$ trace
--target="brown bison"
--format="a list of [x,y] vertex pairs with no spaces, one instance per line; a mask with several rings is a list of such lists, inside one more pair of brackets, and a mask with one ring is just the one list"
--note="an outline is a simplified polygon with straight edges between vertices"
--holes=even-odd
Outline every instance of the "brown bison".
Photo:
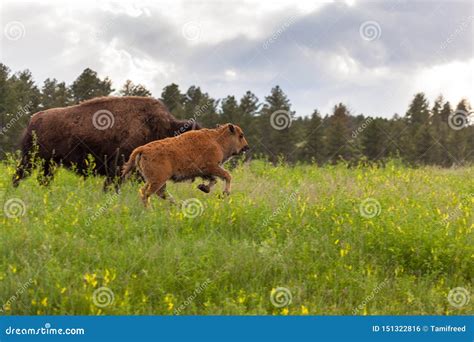
[[240,127],[232,124],[226,124],[213,129],[202,129],[198,131],[188,132],[177,137],[154,141],[135,149],[127,162],[123,167],[122,178],[126,177],[136,166],[147,183],[140,191],[143,203],[147,206],[149,198],[153,193],[164,199],[166,198],[166,181],[171,180],[177,182],[192,179],[199,177],[209,181],[208,185],[202,183],[197,187],[202,191],[208,193],[217,182],[216,177],[225,180],[224,194],[230,194],[231,186],[231,174],[220,166],[232,156],[239,154],[249,149],[248,144]]
[[93,173],[106,176],[104,190],[115,180],[116,190],[120,182],[120,168],[135,148],[152,141],[178,135],[189,130],[202,128],[193,120],[177,120],[171,115],[162,102],[153,98],[129,96],[126,97],[104,97],[92,99],[70,107],[49,109],[37,113],[32,116],[24,134],[21,145],[22,153],[22,158],[13,180],[14,187],[26,176],[33,167],[32,158],[33,151],[37,149],[37,156],[43,160],[43,180],[46,184],[52,179],[51,168],[52,163],[60,163],[65,166],[74,168],[77,172],[85,176],[91,167],[87,161],[90,154],[94,159]]

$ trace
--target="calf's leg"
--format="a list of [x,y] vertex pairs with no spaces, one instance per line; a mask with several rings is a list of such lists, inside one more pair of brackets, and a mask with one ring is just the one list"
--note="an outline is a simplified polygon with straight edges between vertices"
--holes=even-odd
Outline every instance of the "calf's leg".
[[217,181],[215,177],[211,176],[207,185],[203,183],[198,185],[198,189],[206,193],[209,193],[214,185],[218,182]]
[[143,191],[142,200],[146,208],[148,206],[149,202],[149,197],[154,194],[155,194],[161,198],[166,200],[166,181],[161,181],[157,182],[150,182],[146,189]]
[[216,167],[212,169],[210,173],[217,177],[221,178],[225,181],[225,185],[223,193],[226,195],[229,195],[231,190],[231,178],[232,178],[229,172],[219,166],[216,166]]
[[146,196],[149,186],[150,186],[149,183],[147,183],[139,190],[140,196],[145,207],[148,205],[148,199],[147,194]]
[[156,193],[159,197],[165,200],[168,199],[172,204],[176,204],[176,202],[172,196],[166,190],[166,182]]

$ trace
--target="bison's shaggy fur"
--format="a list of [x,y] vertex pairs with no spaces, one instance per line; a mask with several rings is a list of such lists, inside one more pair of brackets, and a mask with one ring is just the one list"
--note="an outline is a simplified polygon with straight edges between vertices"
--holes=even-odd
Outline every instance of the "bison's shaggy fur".
[[81,174],[86,175],[89,167],[87,163],[88,155],[92,155],[95,161],[94,173],[106,176],[105,188],[115,179],[120,179],[120,168],[135,148],[152,141],[178,135],[189,130],[201,128],[196,122],[187,120],[183,121],[177,120],[171,115],[162,102],[153,98],[128,96],[126,97],[104,97],[92,99],[70,107],[49,109],[37,113],[32,116],[23,137],[21,145],[22,153],[22,159],[13,180],[15,186],[27,175],[33,166],[31,162],[31,155],[35,144],[38,149],[38,157],[44,160],[44,179],[50,180],[52,176],[50,169],[52,162],[61,163],[67,167],[73,167]]
[[136,166],[146,182],[145,186],[140,190],[143,203],[147,206],[149,197],[153,194],[157,194],[160,198],[166,198],[166,182],[170,179],[174,181],[182,181],[199,177],[208,180],[208,184],[201,184],[197,187],[208,194],[217,181],[216,177],[225,180],[224,194],[230,194],[231,186],[231,174],[220,166],[232,156],[242,153],[248,149],[248,144],[240,127],[231,124],[227,124],[213,129],[203,129],[198,131],[188,132],[177,137],[154,141],[143,146],[136,148],[123,168],[122,177],[126,177]]

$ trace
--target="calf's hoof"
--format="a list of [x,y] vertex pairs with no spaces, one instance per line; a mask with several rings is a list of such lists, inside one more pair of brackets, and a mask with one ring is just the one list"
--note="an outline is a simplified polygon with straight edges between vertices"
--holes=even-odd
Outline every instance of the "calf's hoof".
[[198,187],[198,189],[204,192],[205,193],[209,193],[210,191],[210,187],[207,185],[203,184],[199,184]]
[[226,190],[224,190],[223,193],[224,196],[229,196],[230,194],[230,192]]

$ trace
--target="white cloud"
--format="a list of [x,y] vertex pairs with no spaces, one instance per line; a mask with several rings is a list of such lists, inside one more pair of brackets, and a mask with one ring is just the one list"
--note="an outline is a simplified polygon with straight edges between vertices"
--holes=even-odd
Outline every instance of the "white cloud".
[[113,79],[116,90],[128,79],[132,79],[134,83],[140,83],[151,89],[154,88],[156,78],[172,81],[171,76],[175,71],[175,66],[171,63],[159,62],[152,60],[145,56],[142,57],[134,56],[125,50],[116,48],[115,44],[112,43],[103,49],[99,60],[103,66],[102,71],[102,75],[114,75]]
[[415,79],[413,90],[418,89],[423,89],[428,96],[433,98],[442,93],[447,99],[456,99],[465,98],[474,99],[474,58],[464,62],[456,61],[450,63],[424,68],[418,73]]
[[[7,0],[2,2],[2,29],[10,21],[20,21],[26,29],[24,37],[16,42],[1,37],[0,60],[15,71],[29,68],[40,85],[47,76],[71,83],[86,67],[94,68],[102,77],[109,76],[117,89],[128,79],[146,85],[157,97],[165,85],[175,81],[184,90],[191,85],[198,85],[215,97],[223,97],[229,94],[239,97],[247,90],[254,91],[261,100],[278,83],[288,95],[298,115],[309,115],[315,107],[326,114],[336,102],[347,102],[356,113],[389,116],[396,112],[403,114],[414,93],[423,90],[431,99],[441,93],[453,103],[464,97],[473,100],[473,36],[472,9],[468,2],[436,2],[402,1],[389,4],[382,1],[286,1],[266,2],[257,0],[218,2],[209,0],[191,1],[131,1],[123,2],[95,1],[77,2],[49,1],[32,2]],[[359,28],[362,23],[373,20],[381,26],[382,35],[373,42],[360,38]]]
[[236,71],[229,69],[225,71],[225,75],[228,80],[232,80],[236,78],[237,76],[237,75]]

